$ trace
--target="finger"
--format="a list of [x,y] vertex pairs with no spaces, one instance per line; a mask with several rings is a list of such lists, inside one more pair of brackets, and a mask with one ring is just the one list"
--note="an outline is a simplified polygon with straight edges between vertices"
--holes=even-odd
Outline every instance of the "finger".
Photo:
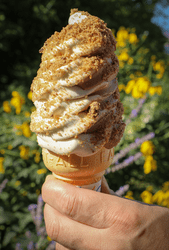
[[74,250],[63,246],[58,243],[56,243],[55,248],[55,250]]
[[114,191],[109,188],[106,178],[103,176],[102,178],[101,191],[102,193],[111,194],[115,194]]
[[[52,240],[54,240],[65,248],[77,250],[88,250],[101,249],[101,244],[106,244],[105,239],[107,234],[106,230],[101,230],[94,228],[88,226],[77,222],[65,216],[47,204],[45,204],[44,213],[46,228],[47,233]],[[61,249],[63,248],[59,248],[57,249]]]
[[44,202],[48,203],[52,207],[59,211],[61,213],[79,222],[84,223],[90,226],[98,228],[108,228],[110,225],[110,216],[112,216],[112,206],[115,206],[116,202],[111,200],[113,196],[101,193],[98,193],[92,190],[82,189],[61,181],[57,180],[53,177],[49,177],[45,182],[42,187],[42,195]]

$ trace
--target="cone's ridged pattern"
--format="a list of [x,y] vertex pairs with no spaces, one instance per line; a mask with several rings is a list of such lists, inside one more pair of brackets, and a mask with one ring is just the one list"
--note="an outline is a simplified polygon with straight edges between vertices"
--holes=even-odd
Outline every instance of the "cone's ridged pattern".
[[81,185],[79,186],[95,183],[99,181],[103,175],[106,168],[108,168],[111,164],[113,160],[114,152],[114,148],[110,149],[102,148],[100,151],[93,155],[89,157],[81,157],[73,154],[69,156],[65,155],[64,156],[58,155],[52,152],[45,149],[42,150],[43,158],[44,163],[47,168],[54,173],[54,176],[59,179],[64,180],[75,185]]

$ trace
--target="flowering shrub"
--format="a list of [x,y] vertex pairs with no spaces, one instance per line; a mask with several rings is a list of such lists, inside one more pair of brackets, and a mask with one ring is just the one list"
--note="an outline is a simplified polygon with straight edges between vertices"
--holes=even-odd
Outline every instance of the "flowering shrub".
[[[169,207],[169,168],[168,164],[169,156],[167,153],[167,140],[169,137],[169,128],[168,103],[169,96],[165,95],[169,89],[166,84],[168,77],[165,62],[153,55],[149,54],[149,49],[143,46],[147,36],[147,32],[138,37],[135,29],[128,29],[121,27],[115,35],[117,40],[117,55],[119,59],[120,72],[118,76],[120,95],[124,108],[124,113],[123,118],[126,124],[125,133],[120,143],[115,149],[115,154],[113,163],[106,171],[106,177],[110,187],[118,194],[127,198],[139,200],[151,204],[157,204],[161,206]],[[0,110],[2,123],[0,134],[1,138],[0,153],[0,205],[0,226],[2,242],[0,246],[4,249],[14,249],[18,250],[23,249],[54,249],[54,244],[46,233],[43,217],[43,201],[41,197],[41,188],[46,176],[49,172],[44,165],[41,156],[41,149],[37,144],[36,139],[36,135],[31,132],[29,126],[31,112],[35,109],[32,104],[31,100],[32,96],[31,92],[26,93],[21,87],[11,91],[11,99],[3,101],[3,104]]]

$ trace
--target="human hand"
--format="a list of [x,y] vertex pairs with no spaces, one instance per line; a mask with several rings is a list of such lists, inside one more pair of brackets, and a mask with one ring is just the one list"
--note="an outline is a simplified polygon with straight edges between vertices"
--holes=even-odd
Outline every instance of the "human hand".
[[[42,196],[45,203],[46,201],[44,213],[46,228],[49,237],[57,242],[56,247],[57,250],[71,249],[78,250],[154,250],[158,249],[163,250],[169,249],[169,211],[168,209],[155,206],[150,206],[113,195],[98,192],[85,189],[78,188],[67,183],[56,180],[53,176],[48,176],[42,188]],[[105,192],[109,192],[109,187],[105,188]]]

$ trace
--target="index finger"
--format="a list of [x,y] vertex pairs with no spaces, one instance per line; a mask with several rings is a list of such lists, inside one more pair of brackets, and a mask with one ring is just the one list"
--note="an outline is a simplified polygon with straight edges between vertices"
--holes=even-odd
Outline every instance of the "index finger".
[[[110,216],[113,216],[112,211],[112,207],[119,206],[119,201],[115,199],[122,199],[118,197],[116,198],[107,194],[94,192],[96,191],[84,189],[79,188],[67,183],[57,180],[51,176],[45,182],[42,187],[42,194],[43,200],[47,203],[52,207],[61,213],[79,222],[84,223],[90,226],[98,228],[108,228],[111,224]],[[113,203],[111,202],[113,198]]]

